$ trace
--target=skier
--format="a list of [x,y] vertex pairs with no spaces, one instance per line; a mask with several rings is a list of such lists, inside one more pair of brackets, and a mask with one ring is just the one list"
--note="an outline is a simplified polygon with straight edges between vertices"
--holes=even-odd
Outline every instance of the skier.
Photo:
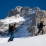
[[43,26],[46,26],[42,24],[45,22],[43,21],[41,21],[38,26],[39,31],[35,34],[38,35],[42,30],[42,35],[44,33]]
[[8,42],[13,41],[14,37],[14,32],[16,24],[12,25],[9,25],[9,32],[11,36],[10,37],[8,41]]

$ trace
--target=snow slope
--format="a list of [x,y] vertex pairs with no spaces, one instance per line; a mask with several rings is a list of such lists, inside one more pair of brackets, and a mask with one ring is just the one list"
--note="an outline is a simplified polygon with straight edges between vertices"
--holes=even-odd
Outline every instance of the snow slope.
[[14,41],[10,42],[5,42],[7,43],[0,44],[0,46],[46,46],[46,34],[43,35],[31,37],[27,37],[19,38],[15,38]]

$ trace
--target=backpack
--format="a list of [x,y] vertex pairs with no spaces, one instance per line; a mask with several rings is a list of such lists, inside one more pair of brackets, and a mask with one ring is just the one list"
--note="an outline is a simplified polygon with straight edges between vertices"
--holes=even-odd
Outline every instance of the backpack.
[[38,23],[37,26],[38,30],[40,27],[40,23]]
[[9,25],[9,32],[13,31],[13,25]]

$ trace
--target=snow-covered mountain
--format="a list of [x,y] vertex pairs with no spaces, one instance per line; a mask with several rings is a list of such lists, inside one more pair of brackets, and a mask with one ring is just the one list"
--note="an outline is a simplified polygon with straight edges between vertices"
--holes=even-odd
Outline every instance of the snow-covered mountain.
[[[37,17],[42,16],[43,13],[45,17],[46,16],[45,12],[46,14],[46,11],[44,10],[42,10],[38,7],[31,8],[27,6],[23,7],[21,6],[17,6],[17,7],[9,11],[7,17],[5,19],[1,19],[0,22],[0,31],[4,31],[3,32],[7,30],[8,29],[8,25],[11,23],[16,23],[21,25],[22,24],[24,23],[24,24],[29,26],[30,24],[31,26],[31,22],[32,22],[34,17]],[[21,24],[20,24],[20,23],[21,23]]]
[[[7,17],[5,19],[1,19],[0,22],[0,35],[1,33],[0,38],[0,42],[1,40],[0,45],[1,46],[46,46],[46,41],[45,40],[46,36],[45,38],[46,34],[39,36],[35,36],[37,37],[34,36],[35,37],[30,37],[28,36],[33,36],[34,34],[35,33],[33,28],[34,28],[35,25],[34,26],[33,23],[35,24],[35,20],[37,17],[44,17],[42,16],[46,17],[46,11],[44,10],[42,10],[38,7],[31,8],[27,6],[23,7],[21,6],[17,6],[17,7],[9,11]],[[9,24],[13,24],[16,23],[16,27],[17,31],[14,35],[15,35],[14,41],[9,43],[7,41],[9,37],[9,36],[6,35],[7,33]],[[1,35],[4,35],[3,38]],[[32,28],[31,30],[29,29]],[[33,30],[33,31],[32,32],[32,30]],[[42,39],[41,40],[41,38],[42,38]],[[3,41],[4,41],[4,42],[3,43]]]

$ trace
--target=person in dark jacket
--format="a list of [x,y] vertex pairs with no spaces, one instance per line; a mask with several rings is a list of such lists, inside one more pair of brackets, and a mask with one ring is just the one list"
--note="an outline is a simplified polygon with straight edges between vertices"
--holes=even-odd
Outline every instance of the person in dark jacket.
[[11,36],[10,37],[8,41],[9,43],[9,41],[13,41],[14,37],[14,33],[15,27],[16,24],[12,25],[9,25],[9,32]]
[[43,26],[46,26],[42,24],[45,22],[44,21],[41,21],[40,24],[40,28],[37,28],[40,30],[35,34],[38,35],[42,30],[42,35],[44,33]]

